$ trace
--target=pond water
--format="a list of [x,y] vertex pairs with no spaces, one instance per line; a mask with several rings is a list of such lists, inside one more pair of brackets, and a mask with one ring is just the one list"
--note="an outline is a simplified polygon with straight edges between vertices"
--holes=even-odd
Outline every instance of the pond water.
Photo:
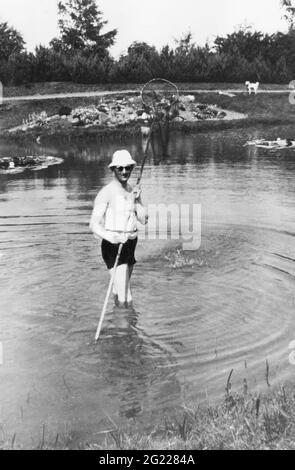
[[266,360],[269,366],[269,383],[274,385],[294,377],[295,368],[289,361],[289,343],[295,339],[295,302],[294,298],[295,264],[295,151],[291,149],[272,150],[243,146],[248,139],[292,137],[292,128],[262,127],[187,135],[172,134],[168,158],[149,154],[142,182],[144,201],[150,203],[201,204],[201,237],[200,249],[178,254],[182,244],[176,240],[159,240],[140,236],[133,285],[135,305],[133,310],[115,309],[110,301],[99,342],[94,344],[94,336],[109,280],[100,255],[99,245],[88,231],[88,224],[95,195],[110,178],[107,164],[114,150],[121,147],[128,148],[139,162],[143,157],[143,144],[140,138],[122,142],[86,143],[56,142],[52,145],[32,147],[0,145],[1,156],[47,154],[65,158],[63,164],[35,172],[0,176],[0,339],[3,350],[3,362],[0,366],[0,437],[27,447],[58,441],[75,448],[83,441],[99,442],[114,426],[151,428],[182,407],[222,400],[229,372],[233,369],[231,382],[233,391],[241,391],[246,383],[250,392],[266,389]]

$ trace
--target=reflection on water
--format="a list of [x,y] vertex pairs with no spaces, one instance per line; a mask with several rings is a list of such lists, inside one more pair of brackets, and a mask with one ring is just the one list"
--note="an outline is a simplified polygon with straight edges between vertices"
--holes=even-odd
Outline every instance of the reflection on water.
[[202,205],[202,242],[199,250],[182,254],[179,241],[145,239],[142,232],[137,251],[138,262],[133,278],[135,310],[119,310],[110,306],[103,325],[102,335],[96,345],[93,340],[108,283],[98,244],[89,233],[88,224],[94,198],[98,190],[109,181],[108,163],[114,150],[124,146],[130,150],[139,163],[143,157],[144,143],[139,138],[129,141],[78,143],[59,141],[45,147],[35,144],[29,148],[1,145],[1,156],[48,154],[64,158],[64,164],[43,171],[0,176],[0,337],[4,351],[4,364],[0,366],[0,427],[4,438],[11,439],[16,431],[16,442],[29,447],[38,444],[44,433],[46,442],[54,442],[57,434],[73,447],[86,439],[97,440],[115,425],[138,422],[148,427],[162,420],[165,413],[172,413],[185,403],[221,399],[229,371],[233,368],[232,385],[237,390],[242,389],[244,377],[252,390],[263,387],[266,358],[270,366],[270,380],[272,384],[292,376],[294,370],[288,361],[288,345],[295,337],[294,305],[295,247],[294,187],[295,153],[292,149],[272,150],[243,146],[247,140],[261,138],[292,137],[292,128],[285,127],[204,133],[193,135],[172,135],[167,157],[160,156],[158,141],[154,142],[154,152],[150,151],[142,183],[144,201],[150,203],[196,203]]

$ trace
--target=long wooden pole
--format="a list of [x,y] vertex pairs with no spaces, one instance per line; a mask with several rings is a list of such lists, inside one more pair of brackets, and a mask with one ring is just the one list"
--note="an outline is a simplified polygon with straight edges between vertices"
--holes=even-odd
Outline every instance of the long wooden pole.
[[118,251],[113,269],[112,275],[109,284],[104,303],[100,318],[96,332],[95,337],[95,341],[97,341],[99,337],[103,321],[106,311],[109,299],[112,289],[114,282],[115,277],[119,259],[123,246],[122,242],[119,246]]
[[[114,265],[112,275],[109,284],[104,303],[95,336],[95,342],[97,342],[100,334],[103,321],[106,311],[109,299],[115,279],[116,271],[123,246],[122,242],[119,246],[118,251]],[[148,148],[150,141],[155,120],[153,120],[149,133],[147,141],[143,159],[140,170],[139,175],[137,179],[136,186],[140,183],[142,176],[147,156]],[[134,205],[134,199],[133,202]]]

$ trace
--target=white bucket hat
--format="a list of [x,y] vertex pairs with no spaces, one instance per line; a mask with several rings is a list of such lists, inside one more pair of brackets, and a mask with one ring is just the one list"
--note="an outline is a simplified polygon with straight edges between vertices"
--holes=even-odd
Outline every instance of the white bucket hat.
[[132,165],[136,165],[136,163],[132,158],[130,154],[127,150],[117,150],[113,155],[111,164],[109,164],[109,168],[123,166],[121,167]]

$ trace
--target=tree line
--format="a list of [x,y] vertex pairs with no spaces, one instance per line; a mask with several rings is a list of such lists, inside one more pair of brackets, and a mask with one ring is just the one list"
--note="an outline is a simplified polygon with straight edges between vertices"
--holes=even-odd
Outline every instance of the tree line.
[[48,47],[39,45],[33,53],[26,51],[23,36],[7,23],[0,23],[0,79],[4,85],[20,85],[34,82],[67,81],[92,84],[117,83],[143,83],[155,77],[161,77],[176,82],[243,82],[247,80],[268,83],[287,83],[295,78],[295,46],[294,11],[290,10],[289,0],[282,0],[285,16],[289,24],[289,29],[287,33],[278,32],[270,35],[245,27],[223,37],[217,35],[212,46],[197,46],[193,41],[191,33],[184,34],[172,47],[167,45],[158,50],[145,42],[135,42],[130,45],[127,51],[116,60],[110,55],[109,49],[116,41],[117,29],[102,33],[107,23],[94,0],[61,0],[58,5],[60,37],[52,39]]

